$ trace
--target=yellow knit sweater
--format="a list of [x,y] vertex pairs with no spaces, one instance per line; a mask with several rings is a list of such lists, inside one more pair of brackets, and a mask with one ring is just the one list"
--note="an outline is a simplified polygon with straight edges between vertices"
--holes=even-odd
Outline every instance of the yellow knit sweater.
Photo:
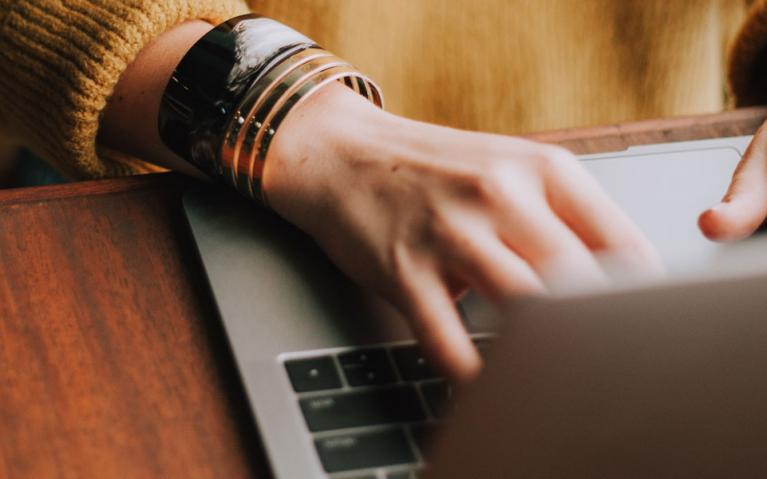
[[[740,105],[767,102],[767,0],[416,0],[262,0],[253,2],[254,10],[289,24],[349,60],[378,81],[386,93],[389,110],[415,118],[464,128],[511,133],[719,110],[726,102],[725,74],[729,73],[730,90]],[[216,23],[246,11],[247,5],[237,0],[0,0],[0,126],[72,177],[96,177],[131,173],[147,168],[113,154],[101,154],[96,143],[100,115],[120,75],[144,45],[161,32],[187,19],[203,19]]]

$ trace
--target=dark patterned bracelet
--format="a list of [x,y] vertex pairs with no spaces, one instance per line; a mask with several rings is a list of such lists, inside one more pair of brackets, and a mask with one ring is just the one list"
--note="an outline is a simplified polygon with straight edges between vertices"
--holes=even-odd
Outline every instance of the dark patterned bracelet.
[[322,49],[309,39],[278,22],[254,15],[246,15],[228,21],[214,29],[197,42],[182,60],[171,77],[161,103],[159,122],[160,136],[168,147],[208,175],[228,182],[244,195],[267,202],[259,184],[268,148],[279,126],[290,110],[329,82],[338,81],[382,107],[382,94],[376,85],[346,62]]
[[246,15],[234,18],[216,27],[195,43],[176,68],[165,90],[159,113],[159,128],[161,139],[174,152],[191,163],[210,176],[218,176],[218,154],[223,136],[223,130],[240,100],[249,87],[275,63],[301,50],[316,46],[310,39],[275,21],[255,15]]

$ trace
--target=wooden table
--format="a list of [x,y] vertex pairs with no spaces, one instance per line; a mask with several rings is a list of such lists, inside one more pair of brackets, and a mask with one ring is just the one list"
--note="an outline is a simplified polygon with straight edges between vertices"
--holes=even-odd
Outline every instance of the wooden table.
[[[268,472],[255,430],[180,204],[181,193],[190,182],[174,173],[45,187],[0,191],[0,478],[99,477],[268,477]],[[531,138],[559,143],[579,153],[622,149],[629,145],[754,133],[767,115],[767,109],[754,108],[713,115],[535,134]]]

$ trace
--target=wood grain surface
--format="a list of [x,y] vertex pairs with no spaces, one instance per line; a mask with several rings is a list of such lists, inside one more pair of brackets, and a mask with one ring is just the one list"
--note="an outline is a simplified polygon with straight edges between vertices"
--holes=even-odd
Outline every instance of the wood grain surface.
[[[38,188],[0,191],[0,478],[268,477],[258,438],[179,201],[188,181],[172,173]],[[578,152],[604,151],[636,144],[752,133],[767,115],[766,109],[749,109],[713,115],[529,135],[542,141],[558,142]]]
[[252,477],[264,470],[257,437],[210,299],[180,205],[180,194],[186,181],[172,174],[0,192],[0,478],[68,478],[199,477],[222,478]]

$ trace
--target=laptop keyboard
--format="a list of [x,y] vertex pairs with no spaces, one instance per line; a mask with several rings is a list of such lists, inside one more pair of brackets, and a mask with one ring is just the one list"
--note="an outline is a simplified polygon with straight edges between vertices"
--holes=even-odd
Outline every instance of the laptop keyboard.
[[[286,359],[284,365],[294,391],[308,431],[312,437],[318,457],[325,471],[335,479],[415,479],[424,465],[423,453],[439,421],[451,408],[452,387],[431,366],[417,345],[410,343],[321,353]],[[487,350],[489,337],[474,338],[480,354]]]

